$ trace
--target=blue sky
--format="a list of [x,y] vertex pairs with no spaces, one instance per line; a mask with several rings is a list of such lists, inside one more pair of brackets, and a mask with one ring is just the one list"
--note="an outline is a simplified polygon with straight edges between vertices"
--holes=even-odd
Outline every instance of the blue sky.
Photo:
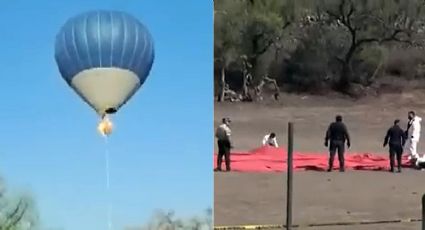
[[1,104],[0,123],[0,173],[7,181],[10,187],[30,191],[36,201],[43,225],[47,227],[71,230],[97,230],[106,229],[106,201],[104,158],[105,144],[96,131],[98,119],[94,111],[79,98],[61,78],[54,60],[54,39],[61,26],[68,18],[84,11],[96,9],[112,9],[126,11],[139,19],[150,29],[155,41],[156,58],[150,75],[142,88],[113,118],[116,128],[110,139],[111,169],[111,199],[113,206],[113,221],[116,229],[144,223],[156,209],[174,209],[179,216],[189,216],[200,213],[205,209],[212,206],[213,196],[212,151],[213,102],[212,98],[213,28],[213,1],[117,0],[72,0],[40,0],[34,1],[15,0],[2,2],[0,13],[0,27],[2,31],[0,46],[0,96]]

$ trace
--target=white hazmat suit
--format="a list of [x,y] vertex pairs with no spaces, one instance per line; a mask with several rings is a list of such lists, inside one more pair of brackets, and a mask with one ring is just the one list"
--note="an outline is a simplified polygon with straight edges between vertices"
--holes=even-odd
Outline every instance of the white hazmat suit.
[[265,135],[263,139],[262,144],[264,146],[268,145],[271,146],[278,148],[279,146],[277,142],[277,141],[276,137],[271,138],[270,135],[270,134],[266,135]]
[[409,127],[407,131],[407,138],[406,149],[409,154],[409,159],[415,159],[419,158],[419,156],[417,152],[417,146],[420,138],[421,130],[421,124],[422,118],[418,116],[415,116],[411,121],[410,119],[408,128]]

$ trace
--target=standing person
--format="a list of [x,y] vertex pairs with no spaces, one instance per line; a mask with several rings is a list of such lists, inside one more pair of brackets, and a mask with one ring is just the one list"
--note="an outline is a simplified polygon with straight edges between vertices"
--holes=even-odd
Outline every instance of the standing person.
[[344,157],[345,147],[346,142],[349,149],[351,144],[350,139],[346,125],[343,123],[341,114],[336,116],[336,121],[330,124],[329,128],[327,130],[325,140],[325,146],[328,147],[329,145],[329,151],[330,155],[329,162],[329,167],[327,171],[332,172],[334,159],[336,152],[338,152],[338,156],[340,168],[339,169],[341,173],[345,171]]
[[228,118],[223,118],[222,120],[222,124],[216,129],[216,133],[215,135],[218,140],[217,142],[218,146],[217,166],[215,170],[216,171],[221,171],[222,159],[224,156],[226,167],[226,171],[231,171],[230,162],[230,161],[231,139],[230,141],[231,131],[230,126],[231,120]]
[[413,160],[418,158],[419,156],[417,152],[417,146],[420,138],[421,130],[421,122],[422,118],[416,115],[414,111],[410,111],[409,113],[408,111],[408,123],[406,133],[405,131],[407,138],[407,146],[406,146],[409,153],[409,159]]
[[398,171],[400,174],[401,170],[403,147],[404,146],[406,141],[406,137],[404,132],[399,126],[400,119],[395,119],[393,127],[389,128],[385,137],[383,147],[386,147],[387,144],[389,144],[390,169],[391,172],[394,172],[394,157],[396,156],[397,161]]
[[265,135],[263,139],[262,144],[264,146],[269,145],[267,146],[272,146],[277,148],[279,147],[277,142],[276,135],[273,131],[272,133]]

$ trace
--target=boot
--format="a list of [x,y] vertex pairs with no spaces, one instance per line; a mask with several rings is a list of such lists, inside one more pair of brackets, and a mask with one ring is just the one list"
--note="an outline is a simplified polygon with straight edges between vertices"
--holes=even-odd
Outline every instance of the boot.
[[222,171],[221,167],[222,163],[222,157],[218,157],[217,162],[217,167],[213,170],[217,172],[219,171]]
[[345,172],[345,167],[343,162],[340,163],[340,167],[339,171],[341,172]]
[[333,159],[331,156],[329,159],[327,172],[331,172],[333,169]]

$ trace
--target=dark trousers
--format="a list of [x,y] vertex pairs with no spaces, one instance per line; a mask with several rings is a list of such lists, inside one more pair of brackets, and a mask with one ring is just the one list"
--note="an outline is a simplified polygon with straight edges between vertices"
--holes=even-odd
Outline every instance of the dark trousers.
[[329,162],[329,170],[332,170],[333,166],[333,164],[336,153],[338,153],[339,164],[340,166],[340,171],[343,171],[345,168],[345,163],[344,165],[345,160],[344,158],[345,146],[345,142],[343,141],[330,141],[329,151],[330,155]]
[[394,165],[395,163],[394,159],[396,156],[398,166],[398,170],[401,170],[401,163],[403,148],[400,144],[390,144],[389,147],[390,166],[391,171],[395,170],[394,169]]
[[230,141],[226,140],[218,140],[218,150],[217,165],[217,169],[220,170],[222,170],[221,169],[223,155],[225,159],[226,169],[228,171],[232,170],[231,169],[230,164],[230,152],[231,146]]

